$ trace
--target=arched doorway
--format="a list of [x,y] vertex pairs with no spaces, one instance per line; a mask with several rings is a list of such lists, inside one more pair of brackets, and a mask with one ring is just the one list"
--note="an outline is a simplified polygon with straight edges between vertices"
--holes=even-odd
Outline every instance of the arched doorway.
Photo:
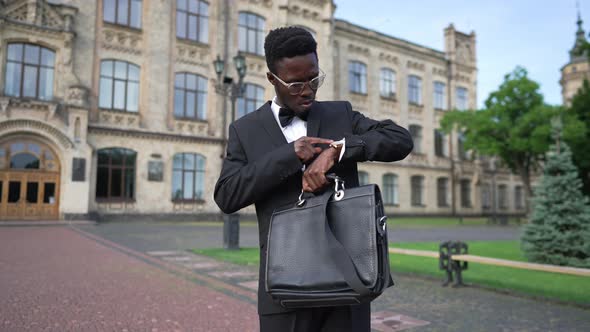
[[59,160],[53,150],[47,145],[36,139],[22,137],[24,138],[14,138],[0,142],[0,219],[7,220],[24,220],[57,219],[59,214],[60,166]]

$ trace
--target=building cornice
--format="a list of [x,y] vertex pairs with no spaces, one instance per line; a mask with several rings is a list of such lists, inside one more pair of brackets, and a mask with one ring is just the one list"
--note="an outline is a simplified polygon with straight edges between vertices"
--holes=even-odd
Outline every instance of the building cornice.
[[96,125],[89,125],[88,130],[89,134],[108,136],[129,137],[133,138],[157,140],[162,141],[167,141],[187,143],[223,144],[224,140],[219,138],[192,136],[158,132],[115,128]]

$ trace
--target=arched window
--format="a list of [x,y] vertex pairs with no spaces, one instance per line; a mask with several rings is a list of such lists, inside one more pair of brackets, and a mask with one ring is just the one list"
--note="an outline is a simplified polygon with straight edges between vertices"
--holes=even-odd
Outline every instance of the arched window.
[[359,171],[358,173],[359,183],[360,186],[369,184],[369,175],[367,172],[363,171]]
[[394,174],[384,174],[383,177],[383,196],[384,204],[389,205],[395,205],[399,204],[398,185],[398,176]]
[[7,52],[5,82],[5,94],[8,96],[36,98],[43,100],[51,100],[53,96],[54,65],[55,61],[55,52],[47,48],[32,44],[18,43],[8,43]]
[[176,73],[175,77],[174,96],[174,114],[176,118],[205,120],[207,111],[207,78],[195,74],[187,73]]
[[396,79],[395,72],[388,68],[382,68],[380,72],[380,95],[385,98],[394,98],[396,93]]
[[172,187],[172,201],[197,201],[202,200],[204,196],[205,168],[205,157],[199,154],[193,153],[179,153],[174,155],[173,160]]
[[422,176],[412,176],[411,179],[411,198],[412,206],[424,206],[424,177]]
[[421,93],[421,89],[422,81],[420,77],[413,75],[409,75],[408,80],[408,99],[410,104],[418,105],[422,105]]
[[136,152],[132,150],[123,148],[108,148],[97,151],[97,171],[96,194],[97,200],[131,200],[135,198],[135,179],[136,157]]
[[203,43],[208,43],[209,8],[209,4],[207,2],[199,0],[177,0],[176,15],[176,36],[179,38],[191,40]]
[[239,118],[249,113],[254,111],[261,106],[265,102],[264,95],[264,88],[258,85],[247,83],[244,86],[244,92],[243,96],[237,99],[236,118]]
[[114,60],[101,60],[100,77],[99,108],[117,110],[132,112],[138,112],[139,108],[139,84],[140,70],[139,66],[124,61]]
[[238,42],[239,50],[246,52],[260,55],[264,55],[264,39],[265,19],[258,15],[247,12],[239,12],[238,31]]
[[349,86],[350,92],[358,93],[363,94],[367,94],[367,69],[365,64],[361,62],[357,61],[349,61]]

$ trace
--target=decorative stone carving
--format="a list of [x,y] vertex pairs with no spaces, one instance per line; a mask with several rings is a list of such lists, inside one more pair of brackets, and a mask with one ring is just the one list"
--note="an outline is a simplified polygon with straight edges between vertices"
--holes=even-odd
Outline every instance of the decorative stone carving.
[[271,8],[273,5],[273,1],[271,0],[242,0],[249,3],[254,4],[256,5],[261,4],[268,8]]
[[14,1],[7,3],[3,12],[3,16],[12,21],[21,22],[40,27],[47,27],[55,30],[70,31],[71,29],[71,16],[77,12],[75,8],[65,5],[61,5],[50,3],[44,0],[29,0],[27,1]]
[[407,62],[407,68],[410,68],[415,69],[420,71],[424,71],[425,69],[425,65],[422,63],[416,62],[409,60]]
[[459,74],[455,74],[454,77],[455,80],[459,82],[470,83],[470,81],[471,81],[469,77],[464,75]]
[[14,120],[8,120],[0,123],[0,137],[15,132],[27,132],[40,133],[53,138],[57,142],[62,145],[66,150],[74,147],[73,143],[67,135],[54,127],[42,122],[28,119],[16,119]]
[[355,53],[362,54],[368,56],[370,55],[370,49],[366,47],[362,47],[357,45],[351,44],[349,44],[348,47],[348,51],[351,53]]
[[297,5],[293,5],[291,6],[283,6],[279,8],[281,9],[285,9],[287,10],[289,14],[313,20],[318,21],[322,18],[321,17],[320,13],[316,11],[310,10],[308,8],[304,8]]
[[10,99],[8,98],[0,98],[0,113],[1,113],[7,114],[9,103],[10,105]]
[[136,32],[126,31],[122,29],[108,27],[103,29],[103,48],[137,55],[140,55],[142,52],[142,39],[141,34]]
[[435,67],[432,68],[432,72],[434,75],[445,76],[446,78],[447,72],[447,71],[443,69]]
[[388,54],[381,52],[379,55],[379,59],[382,61],[398,65],[398,57],[393,55]]
[[321,8],[322,7],[327,3],[327,0],[299,0],[299,1],[308,5],[309,5]]
[[191,136],[207,136],[208,123],[204,121],[189,121],[175,120],[175,131],[179,134]]
[[102,124],[108,125],[109,127],[135,129],[139,128],[139,119],[140,115],[137,113],[126,112],[122,111],[100,110],[99,122]]
[[66,96],[66,101],[68,104],[84,108],[86,108],[88,104],[88,89],[83,86],[72,86],[68,88]]
[[186,43],[178,43],[176,47],[176,62],[191,65],[198,66],[204,68],[208,68],[207,64],[211,62],[209,55],[210,51],[208,46],[194,45],[190,45]]

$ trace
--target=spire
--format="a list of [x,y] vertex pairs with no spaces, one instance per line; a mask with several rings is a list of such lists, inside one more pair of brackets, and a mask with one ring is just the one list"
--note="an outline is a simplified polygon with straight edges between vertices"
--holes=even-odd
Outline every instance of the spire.
[[587,42],[583,28],[583,21],[581,18],[579,1],[576,2],[577,12],[577,21],[576,23],[578,27],[576,32],[576,36],[575,43],[573,47],[570,51],[570,61],[573,62],[577,60],[583,60],[587,59],[588,53],[587,55],[587,50],[584,50],[584,46]]

